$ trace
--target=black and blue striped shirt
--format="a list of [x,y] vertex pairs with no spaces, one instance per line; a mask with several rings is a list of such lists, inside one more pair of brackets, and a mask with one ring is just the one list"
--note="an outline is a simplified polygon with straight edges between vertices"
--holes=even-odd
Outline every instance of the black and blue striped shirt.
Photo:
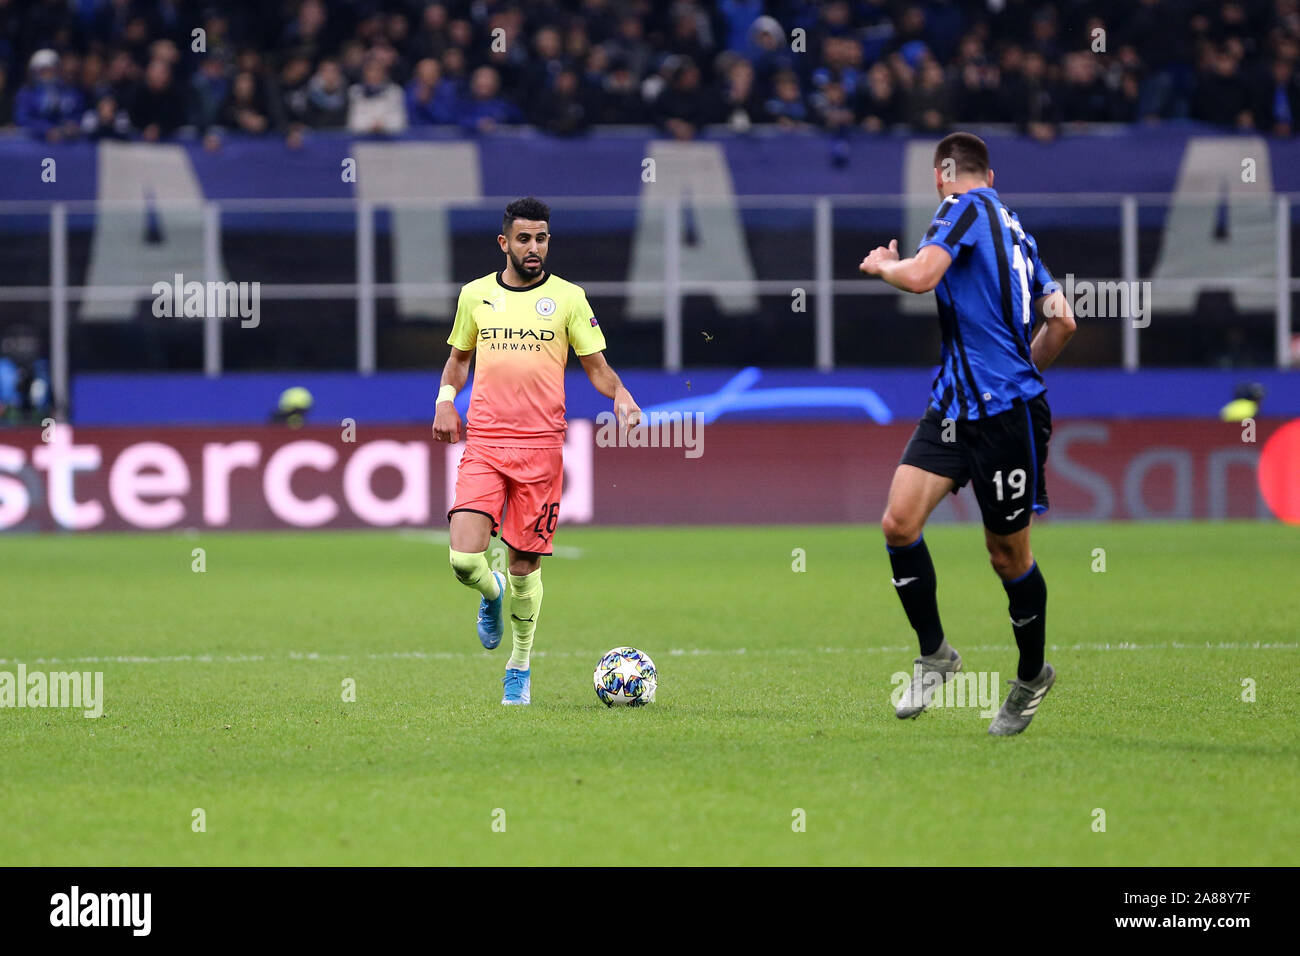
[[960,420],[985,418],[1007,410],[1017,398],[1027,400],[1045,391],[1043,378],[1031,359],[1030,344],[1035,318],[1032,302],[1056,288],[1052,276],[1039,257],[1037,245],[993,189],[986,187],[948,196],[942,201],[918,250],[928,245],[941,245],[954,259],[935,291],[943,340],[940,368],[932,387],[931,405],[945,417]]

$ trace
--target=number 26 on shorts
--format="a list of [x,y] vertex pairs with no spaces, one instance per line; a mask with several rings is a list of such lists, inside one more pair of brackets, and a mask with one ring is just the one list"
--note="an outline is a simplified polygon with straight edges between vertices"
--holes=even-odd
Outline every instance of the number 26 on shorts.
[[545,507],[535,522],[533,530],[540,537],[545,537],[554,533],[558,519],[559,502],[554,502]]

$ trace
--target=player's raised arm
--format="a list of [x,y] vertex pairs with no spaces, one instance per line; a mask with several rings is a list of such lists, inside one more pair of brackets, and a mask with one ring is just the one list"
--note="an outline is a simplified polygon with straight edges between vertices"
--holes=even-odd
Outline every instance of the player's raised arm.
[[636,427],[641,421],[641,410],[617,374],[608,363],[602,351],[578,356],[593,385],[601,394],[613,399],[620,426],[626,428]]
[[1074,333],[1076,326],[1070,303],[1059,289],[1035,300],[1033,304],[1038,316],[1043,320],[1031,341],[1031,359],[1040,371],[1045,369],[1056,359]]
[[859,267],[863,273],[880,277],[894,287],[906,292],[921,293],[932,291],[939,283],[952,262],[952,256],[937,245],[927,245],[922,247],[915,256],[905,259],[899,259],[896,238],[886,247],[878,247],[865,257]]
[[452,345],[450,355],[444,367],[436,406],[433,433],[436,441],[454,443],[459,440],[461,428],[460,417],[454,406],[455,395],[466,385],[473,352],[460,349]]

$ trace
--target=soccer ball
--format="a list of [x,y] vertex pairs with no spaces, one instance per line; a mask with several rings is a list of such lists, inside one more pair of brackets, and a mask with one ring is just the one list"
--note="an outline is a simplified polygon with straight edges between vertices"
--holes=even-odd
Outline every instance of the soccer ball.
[[609,651],[601,658],[594,671],[593,679],[595,691],[600,700],[608,706],[641,706],[654,701],[657,683],[657,672],[653,661],[643,651],[630,647],[618,647]]

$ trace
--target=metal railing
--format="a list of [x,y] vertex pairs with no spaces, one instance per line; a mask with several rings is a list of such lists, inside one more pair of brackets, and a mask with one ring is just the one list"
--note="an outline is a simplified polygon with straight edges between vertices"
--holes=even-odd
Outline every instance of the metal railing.
[[[934,205],[933,197],[825,196],[749,196],[699,202],[744,213],[755,210],[807,210],[811,219],[813,274],[804,278],[689,279],[683,275],[682,258],[685,199],[565,198],[552,202],[555,209],[621,211],[640,215],[651,209],[663,217],[663,273],[661,279],[581,282],[590,296],[624,296],[649,292],[663,297],[662,342],[664,368],[672,371],[682,367],[683,298],[691,295],[736,292],[789,295],[793,287],[812,289],[815,366],[825,371],[835,367],[835,297],[900,294],[882,282],[835,277],[833,255],[836,210],[893,209],[927,222]],[[206,280],[221,279],[222,216],[239,213],[352,213],[355,217],[355,274],[353,281],[325,283],[261,283],[260,294],[263,299],[355,299],[357,344],[356,366],[361,375],[375,372],[377,360],[376,300],[406,295],[456,296],[461,284],[448,278],[427,282],[377,282],[375,213],[394,208],[391,202],[344,200],[289,200],[157,201],[151,206],[183,209],[202,217],[202,269]],[[69,304],[91,300],[139,300],[152,296],[150,288],[132,285],[70,285],[68,252],[70,215],[141,214],[142,202],[89,201],[0,203],[0,215],[48,215],[49,284],[0,286],[0,302],[48,302],[51,383],[56,403],[65,407],[69,391]],[[1274,298],[1276,366],[1290,367],[1292,351],[1291,295],[1300,291],[1300,282],[1291,277],[1291,221],[1293,196],[1270,196],[1274,230],[1272,276],[1154,277],[1148,280],[1156,290],[1178,287],[1269,290]],[[1118,277],[1089,277],[1093,282],[1139,282],[1139,218],[1143,205],[1168,206],[1175,198],[1162,194],[1006,195],[1007,205],[1026,210],[1025,222],[1033,233],[1032,207],[1046,205],[1118,212]],[[222,374],[221,316],[203,316],[203,370],[208,377]],[[509,196],[439,203],[424,201],[402,208],[500,212]],[[1122,325],[1122,365],[1131,371],[1140,367],[1140,329],[1131,321]],[[1220,203],[1219,196],[1205,196],[1205,203]]]

